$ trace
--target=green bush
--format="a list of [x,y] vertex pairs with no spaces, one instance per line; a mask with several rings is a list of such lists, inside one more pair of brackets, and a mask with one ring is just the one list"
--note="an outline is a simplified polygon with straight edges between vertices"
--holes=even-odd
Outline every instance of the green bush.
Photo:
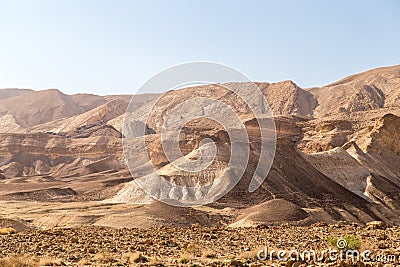
[[177,263],[180,264],[186,264],[190,261],[186,258],[184,257],[182,257],[178,259]]

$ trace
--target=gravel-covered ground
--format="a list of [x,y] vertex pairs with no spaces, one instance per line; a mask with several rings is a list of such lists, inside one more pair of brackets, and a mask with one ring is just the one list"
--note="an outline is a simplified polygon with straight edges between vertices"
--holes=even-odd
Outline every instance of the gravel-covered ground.
[[[313,250],[320,252],[325,249],[337,249],[329,240],[342,237],[351,237],[359,242],[359,251],[372,250],[371,260],[378,255],[396,255],[395,261],[379,263],[370,263],[370,266],[400,266],[400,227],[395,227],[380,229],[369,229],[363,226],[353,225],[330,225],[320,224],[307,227],[298,227],[286,225],[270,227],[266,226],[247,228],[208,228],[197,226],[182,228],[171,228],[163,227],[148,229],[118,229],[96,228],[57,229],[47,230],[31,230],[0,236],[0,266],[13,266],[13,262],[24,261],[33,266],[37,265],[126,266],[142,265],[157,266],[174,266],[178,265],[199,266],[270,266],[274,264],[278,266],[348,266],[345,262],[324,260],[303,262],[278,260],[266,261],[257,260],[257,252],[265,247],[277,250],[281,249],[288,251],[295,249],[300,253],[305,250]],[[359,262],[357,266],[365,266]],[[277,258],[276,253],[272,255]]]

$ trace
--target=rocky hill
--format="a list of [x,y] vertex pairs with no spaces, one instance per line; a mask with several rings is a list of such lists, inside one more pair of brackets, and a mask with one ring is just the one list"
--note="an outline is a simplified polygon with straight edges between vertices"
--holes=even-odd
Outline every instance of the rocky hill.
[[33,90],[29,89],[22,89],[12,88],[8,88],[6,89],[0,89],[0,99],[4,99],[13,97],[29,93],[33,92]]
[[[261,152],[260,132],[252,114],[242,99],[219,84],[190,87],[167,92],[159,99],[160,95],[150,94],[134,96],[131,111],[125,112],[131,96],[66,95],[57,90],[34,91],[0,90],[0,199],[4,213],[28,220],[35,226],[47,227],[61,225],[66,227],[84,224],[121,227],[171,224],[184,225],[170,218],[170,213],[185,217],[184,226],[195,223],[237,226],[290,223],[300,225],[306,225],[321,221],[334,222],[338,220],[361,223],[373,220],[382,220],[391,225],[400,224],[400,135],[400,65],[367,71],[351,76],[323,87],[303,89],[291,81],[272,83],[256,83],[270,105],[277,136],[275,158],[267,178],[255,192],[249,192],[250,181],[256,170],[256,164]],[[175,116],[174,111],[180,104],[198,98],[213,99],[230,107],[242,122],[249,136],[249,161],[242,178],[227,195],[205,207],[169,209],[149,198],[137,185],[126,167],[121,138],[125,135],[121,129],[125,118],[130,120],[130,134],[138,127],[146,127],[146,135],[129,139],[133,148],[145,137],[150,161],[141,155],[132,155],[141,166],[135,170],[135,175],[146,173],[149,166],[155,165],[155,171],[170,181],[186,185],[211,182],[220,177],[230,180],[228,164],[231,159],[230,149],[234,144],[223,125],[235,125],[232,117],[224,116],[228,111],[214,104],[184,106],[184,114],[189,116],[201,111],[205,114],[222,114],[223,123],[200,118],[185,124],[180,135],[179,145],[183,155],[175,160],[196,159],[200,153],[209,153],[212,146],[201,143],[204,138],[213,140],[217,148],[216,160],[203,171],[191,173],[177,169],[167,158],[161,142],[161,130],[164,124],[182,122],[184,117]],[[229,86],[247,95],[252,85],[247,83],[230,83]],[[32,211],[22,212],[18,203],[36,200]],[[170,190],[176,201],[183,197],[195,199],[198,192],[192,195]],[[40,204],[57,203],[51,214],[45,214]],[[90,204],[91,217],[85,217],[85,210],[79,207]],[[261,103],[257,97],[248,96],[253,103]],[[65,209],[72,210],[71,205],[78,205],[67,215]],[[149,109],[151,114],[148,120],[144,115]]]
[[378,111],[382,114],[391,110],[397,112],[400,104],[400,93],[398,89],[400,85],[400,65],[395,66],[380,68],[353,75],[331,84],[320,88],[312,88],[307,90],[317,99],[319,105],[315,108],[314,117],[324,117],[330,115],[345,117],[353,117],[360,112],[367,111]]
[[58,119],[77,115],[83,112],[82,108],[72,101],[70,97],[55,89],[47,90],[29,93],[0,100],[0,114],[6,115],[7,114],[13,116],[16,122],[20,125],[25,128],[41,124]]

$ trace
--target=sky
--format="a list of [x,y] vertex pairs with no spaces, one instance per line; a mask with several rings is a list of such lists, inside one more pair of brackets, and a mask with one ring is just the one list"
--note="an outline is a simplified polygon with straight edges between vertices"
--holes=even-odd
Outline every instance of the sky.
[[191,61],[205,61],[221,63],[236,69],[248,76],[251,80],[273,82],[291,79],[302,88],[326,85],[351,74],[377,67],[400,64],[400,1],[339,0],[333,1],[293,1],[177,0],[108,1],[96,0],[0,0],[0,88],[29,88],[37,90],[56,88],[68,94],[80,93],[107,94],[132,94],[144,83],[154,75],[171,66]]

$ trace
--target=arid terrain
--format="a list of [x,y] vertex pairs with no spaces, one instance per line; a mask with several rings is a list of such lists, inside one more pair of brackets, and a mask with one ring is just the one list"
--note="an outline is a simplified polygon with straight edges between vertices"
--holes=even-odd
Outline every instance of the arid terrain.
[[[27,231],[8,236],[0,237],[0,250],[3,254],[10,255],[15,253],[27,255],[19,259],[33,264],[38,263],[49,265],[112,266],[130,266],[134,265],[151,266],[174,266],[178,265],[203,266],[272,266],[308,266],[353,266],[339,260],[330,260],[326,254],[324,259],[307,260],[289,260],[288,254],[286,260],[279,260],[276,253],[280,250],[301,252],[307,250],[316,252],[319,258],[323,250],[336,249],[329,241],[330,238],[340,236],[357,236],[361,242],[357,247],[360,251],[371,250],[369,266],[398,266],[400,258],[400,227],[395,227],[384,229],[369,229],[355,224],[349,225],[333,224],[329,226],[324,224],[317,224],[310,227],[304,227],[286,225],[269,227],[264,225],[256,227],[244,228],[234,228],[202,227],[196,224],[189,227],[156,227],[149,230],[141,229],[125,229],[89,228],[57,229],[37,231]],[[266,246],[270,254],[273,249],[273,258],[265,260],[257,260],[257,255],[260,250],[265,250]],[[11,256],[5,260],[11,261],[15,260]],[[360,266],[366,266],[354,260]]]
[[[37,264],[35,257],[47,257],[71,265],[127,265],[131,264],[174,265],[180,264],[224,266],[263,265],[250,256],[243,256],[265,245],[275,248],[304,249],[329,247],[328,238],[353,235],[361,239],[361,245],[378,253],[399,254],[400,196],[400,65],[366,71],[319,88],[301,88],[292,81],[274,83],[256,82],[270,106],[276,129],[276,151],[271,170],[261,186],[253,193],[248,190],[261,150],[259,131],[251,113],[236,95],[218,84],[197,86],[169,91],[165,94],[150,94],[136,95],[130,105],[130,113],[126,111],[132,96],[128,95],[99,96],[87,94],[67,95],[55,89],[36,91],[25,89],[0,89],[0,228],[13,227],[18,233],[0,236],[0,256],[24,255]],[[232,144],[225,128],[213,120],[199,119],[186,124],[180,136],[180,146],[184,157],[192,157],[199,151],[207,151],[208,147],[200,142],[203,138],[211,138],[219,149],[214,162],[203,171],[193,174],[175,168],[167,158],[160,141],[162,126],[177,105],[196,97],[215,99],[230,106],[242,121],[249,136],[250,156],[243,177],[229,193],[210,205],[191,207],[174,207],[155,201],[139,188],[125,163],[122,140],[127,132],[123,132],[124,118],[128,118],[132,126],[124,131],[135,132],[135,125],[145,125],[146,134],[129,140],[132,147],[145,137],[150,160],[135,154],[135,159],[145,167],[134,170],[139,176],[150,162],[164,178],[185,185],[200,182],[208,182],[229,172],[228,164],[232,156],[229,150]],[[370,221],[380,221],[389,227],[384,229],[368,229],[364,227]],[[246,93],[247,83],[232,83],[231,86]],[[178,203],[185,194],[171,190],[170,194]],[[304,266],[303,262],[284,262],[282,266]],[[212,113],[221,111],[210,105],[203,108]],[[154,111],[149,118],[143,118],[144,110]],[[185,197],[196,199],[196,194]]]

